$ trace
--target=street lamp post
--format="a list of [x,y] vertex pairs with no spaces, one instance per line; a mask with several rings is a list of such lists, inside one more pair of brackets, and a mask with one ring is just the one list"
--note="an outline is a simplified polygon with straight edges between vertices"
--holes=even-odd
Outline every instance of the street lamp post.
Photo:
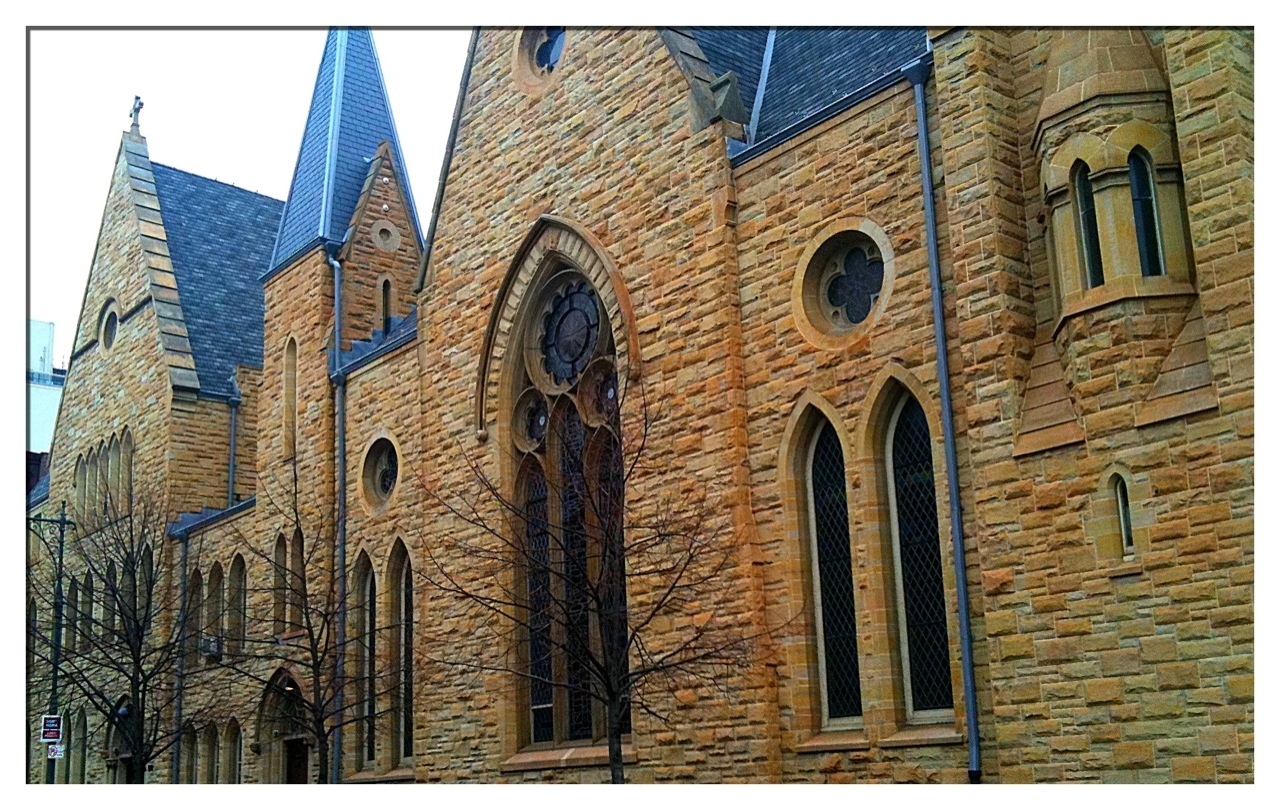
[[[58,525],[58,541],[55,574],[54,615],[51,690],[49,706],[49,714],[54,715],[58,714],[59,672],[60,674],[64,600],[62,584],[65,531],[67,526],[75,526],[74,522],[66,519],[66,501],[62,500],[60,517],[56,519],[37,517],[31,518],[32,522]],[[55,777],[56,759],[47,759],[45,779],[46,784],[53,784]]]

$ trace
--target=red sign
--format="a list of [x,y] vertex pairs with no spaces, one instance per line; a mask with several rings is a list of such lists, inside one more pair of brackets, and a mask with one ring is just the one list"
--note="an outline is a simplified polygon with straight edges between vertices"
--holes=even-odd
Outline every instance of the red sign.
[[62,739],[62,717],[59,715],[42,715],[42,724],[40,741],[46,743],[59,743]]

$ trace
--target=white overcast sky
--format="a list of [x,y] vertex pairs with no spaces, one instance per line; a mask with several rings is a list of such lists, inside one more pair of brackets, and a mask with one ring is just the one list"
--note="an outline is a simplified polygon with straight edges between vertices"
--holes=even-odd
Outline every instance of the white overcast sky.
[[[47,30],[30,32],[31,248],[29,317],[56,323],[54,361],[66,367],[121,134],[127,127],[134,94],[142,97],[141,129],[154,161],[282,199],[288,192],[326,32],[319,30],[142,30]],[[470,32],[459,30],[375,30],[374,37],[420,217],[429,216]]]

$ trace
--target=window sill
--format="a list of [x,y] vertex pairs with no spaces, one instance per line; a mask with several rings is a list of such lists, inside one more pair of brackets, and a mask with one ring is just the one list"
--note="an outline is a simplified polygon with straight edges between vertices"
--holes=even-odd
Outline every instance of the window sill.
[[343,778],[344,783],[358,784],[381,783],[402,783],[415,781],[415,770],[411,767],[401,767],[384,773],[378,773],[370,771],[358,771]]
[[1109,578],[1117,578],[1139,574],[1144,570],[1141,562],[1137,560],[1114,561],[1102,572]]
[[[608,745],[592,745],[570,748],[560,748],[520,752],[501,763],[500,770],[504,772],[514,772],[547,769],[606,766],[609,762]],[[623,764],[635,764],[638,760],[632,745],[624,743],[622,747]]]
[[1102,308],[1126,299],[1172,296],[1193,296],[1197,293],[1192,283],[1173,279],[1167,276],[1146,277],[1128,274],[1107,279],[1103,285],[1086,290],[1078,291],[1069,295],[1063,305],[1053,331],[1055,337],[1067,320],[1086,312]]
[[965,743],[965,736],[957,731],[951,724],[945,725],[913,726],[905,728],[890,736],[879,741],[879,748],[893,748],[938,745],[949,745]]
[[869,739],[864,730],[846,730],[844,731],[831,731],[820,733],[795,747],[796,753],[815,753],[854,750],[867,750],[871,747]]

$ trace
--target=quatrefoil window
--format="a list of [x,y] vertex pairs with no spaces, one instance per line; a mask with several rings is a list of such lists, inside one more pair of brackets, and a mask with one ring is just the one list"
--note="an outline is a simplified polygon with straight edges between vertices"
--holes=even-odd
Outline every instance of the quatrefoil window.
[[864,248],[855,246],[832,259],[825,286],[824,295],[826,301],[833,309],[831,313],[833,321],[837,323],[844,319],[851,326],[861,323],[868,317],[880,293],[884,276],[884,262],[870,256]]

